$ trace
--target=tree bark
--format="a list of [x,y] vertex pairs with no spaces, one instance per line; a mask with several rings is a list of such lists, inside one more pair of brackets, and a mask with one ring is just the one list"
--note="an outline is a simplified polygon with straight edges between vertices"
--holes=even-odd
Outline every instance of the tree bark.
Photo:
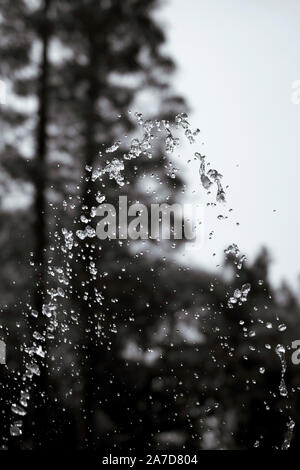
[[[35,273],[34,277],[35,283],[33,294],[33,307],[38,313],[38,330],[42,335],[46,330],[46,317],[43,316],[42,310],[47,279],[47,257],[46,253],[47,247],[46,225],[47,207],[46,203],[47,171],[48,131],[50,97],[49,96],[49,83],[50,65],[49,60],[50,32],[49,13],[52,0],[44,0],[42,12],[43,16],[38,33],[42,48],[37,87],[38,102],[36,136],[36,148],[34,182],[35,194],[34,207],[35,221],[34,219],[33,231],[35,239],[35,249],[33,254],[33,258]],[[47,407],[45,402],[47,395],[48,376],[45,363],[40,369],[40,375],[37,379],[36,387],[32,402],[35,425],[35,431],[33,439],[35,448],[43,445],[47,424]]]

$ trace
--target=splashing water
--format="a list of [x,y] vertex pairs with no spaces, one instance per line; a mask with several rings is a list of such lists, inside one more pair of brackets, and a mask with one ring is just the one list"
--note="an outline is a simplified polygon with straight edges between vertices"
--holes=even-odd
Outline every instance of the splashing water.
[[235,245],[234,243],[230,245],[224,250],[224,251],[226,258],[230,258],[228,257],[232,256],[234,260],[234,264],[236,265],[238,270],[241,270],[243,266],[243,263],[246,262],[246,257],[245,255],[240,253],[240,250],[236,243]]
[[227,304],[229,308],[233,308],[236,303],[240,306],[245,302],[247,301],[248,295],[251,289],[251,287],[250,283],[247,283],[242,285],[241,289],[236,289],[234,292],[232,297],[230,297]]
[[281,447],[281,450],[287,450],[290,448],[291,442],[292,439],[295,426],[295,423],[290,417],[289,420],[287,424],[287,428],[285,436],[284,441]]
[[[72,231],[62,227],[61,234],[55,233],[56,246],[62,251],[64,265],[53,267],[51,258],[48,263],[48,275],[56,282],[56,287],[47,290],[47,299],[44,303],[41,314],[33,309],[28,313],[36,319],[37,325],[33,332],[30,345],[24,348],[26,357],[24,367],[24,371],[21,377],[22,388],[18,402],[11,403],[11,411],[14,418],[10,428],[10,436],[15,437],[22,436],[22,422],[21,418],[27,416],[27,409],[31,394],[34,378],[39,376],[47,358],[46,340],[53,340],[57,331],[61,326],[58,319],[59,299],[68,297],[71,291],[72,271],[69,262],[73,256],[73,250],[77,245],[77,241],[96,237],[96,230],[90,225],[91,221],[86,215],[87,208],[83,206],[80,221],[86,227]],[[153,143],[156,135],[160,139],[164,136],[165,151],[169,154],[173,154],[180,144],[180,138],[175,135],[176,131],[181,130],[190,144],[195,144],[200,129],[192,130],[189,123],[187,114],[181,113],[175,117],[175,124],[165,120],[144,120],[142,113],[136,113],[137,124],[142,128],[143,134],[141,138],[132,138],[128,152],[123,153],[122,157],[118,156],[104,162],[104,154],[109,158],[110,154],[119,153],[122,145],[122,141],[117,141],[112,145],[99,154],[101,165],[87,168],[91,182],[101,181],[106,175],[109,180],[114,180],[120,188],[126,184],[124,173],[126,162],[143,157],[152,159]],[[221,181],[223,177],[217,170],[210,168],[210,164],[205,156],[196,151],[194,155],[200,163],[199,170],[200,184],[208,195],[214,186],[216,192],[215,199],[217,204],[226,204],[226,195]],[[228,307],[233,309],[235,305],[241,306],[247,299],[252,286],[248,283],[244,283],[239,289],[235,289],[227,302]],[[280,357],[281,367],[281,378],[279,389],[281,396],[287,397],[288,393],[284,378],[286,370],[285,347],[279,344],[276,348],[276,354]],[[237,269],[241,270],[246,259],[236,244],[231,244],[224,252],[226,257],[233,257]],[[282,449],[289,449],[295,423],[290,417]],[[95,280],[98,273],[94,260],[87,260],[89,273]],[[39,314],[47,319],[46,331],[40,331],[38,326]],[[106,199],[106,195],[97,190],[95,200],[99,205]],[[103,299],[102,292],[95,291],[96,300],[101,306]],[[96,214],[95,207],[90,207],[90,217],[93,218]],[[72,311],[71,317],[76,322],[76,316]],[[260,368],[261,375],[265,372],[264,368]],[[85,298],[88,302],[88,293]],[[105,278],[105,272],[101,275]],[[113,327],[111,331],[116,331]]]
[[[21,377],[21,382],[22,386],[18,403],[12,403],[11,408],[12,414],[21,417],[26,417],[28,404],[30,399],[32,388],[34,384],[34,377],[40,376],[41,372],[41,368],[45,368],[45,361],[47,353],[44,347],[46,340],[53,340],[55,337],[55,333],[58,327],[57,310],[58,307],[57,302],[59,298],[65,297],[65,290],[59,286],[47,290],[48,302],[43,304],[41,313],[47,320],[46,328],[39,332],[39,312],[32,310],[29,312],[36,321],[36,328],[33,332],[31,345],[24,347],[25,358],[24,359],[24,371]],[[57,284],[69,285],[70,277],[68,270],[68,263],[66,263],[66,270],[62,267],[52,267],[52,259],[48,259],[48,274],[56,279]],[[68,254],[72,251],[74,244],[73,236],[72,232],[62,228],[63,244],[59,245],[60,238],[58,233],[53,234],[62,253]],[[23,422],[20,418],[18,421],[13,421],[10,427],[10,435],[17,438],[23,434],[22,429]]]
[[[276,354],[278,355],[281,363],[281,377],[279,387],[279,391],[281,396],[287,398],[288,396],[288,390],[285,381],[285,375],[287,367],[285,355],[285,348],[282,344],[278,344],[275,349]],[[281,447],[281,450],[288,450],[290,446],[293,435],[294,428],[295,426],[295,422],[289,416],[289,420],[287,424],[287,430],[285,434],[284,441]]]
[[[45,365],[47,354],[45,347],[46,340],[53,340],[59,326],[58,317],[58,299],[66,296],[65,292],[59,285],[70,286],[71,276],[71,269],[67,260],[73,257],[72,250],[76,244],[72,231],[62,228],[62,244],[60,235],[56,232],[54,236],[57,245],[65,257],[66,266],[52,267],[52,259],[48,259],[48,275],[56,281],[58,287],[46,290],[48,299],[43,305],[41,315],[47,319],[48,323],[45,331],[39,331],[39,312],[32,310],[28,313],[36,320],[36,328],[33,332],[31,345],[24,348],[25,354],[24,372],[21,376],[22,389],[20,393],[19,402],[12,403],[11,408],[12,414],[23,418],[27,413],[26,409],[30,398],[34,377],[40,376],[41,370]],[[107,175],[109,180],[114,180],[121,188],[125,183],[124,176],[125,162],[134,159],[139,158],[143,155],[152,159],[152,146],[155,131],[161,139],[163,130],[165,134],[165,151],[172,154],[179,145],[181,139],[174,135],[174,129],[183,129],[185,138],[193,145],[200,129],[192,131],[186,113],[178,114],[175,118],[175,125],[165,120],[144,120],[141,113],[136,113],[138,125],[142,127],[143,133],[142,137],[132,139],[128,152],[123,155],[122,159],[116,157],[95,168],[86,167],[86,171],[91,174],[90,178],[93,183]],[[218,171],[207,168],[205,157],[196,151],[195,155],[200,161],[200,179],[202,186],[205,190],[216,184],[216,202],[225,203],[225,194],[221,182],[222,175]],[[88,224],[89,220],[85,214],[86,207],[82,207],[83,213],[80,217],[80,221],[86,225],[84,229],[75,231],[77,237],[81,240],[96,237],[96,230]],[[19,418],[10,425],[10,435],[15,437],[22,436],[22,422]],[[103,150],[105,154],[111,154],[116,152],[120,149],[121,141],[117,142]],[[95,264],[92,260],[89,265],[89,272],[95,278],[97,271]],[[105,196],[98,191],[95,198],[96,202],[101,203],[105,200]],[[97,302],[101,304],[103,298],[101,292],[95,292]],[[95,216],[95,208],[90,208],[91,216]],[[98,156],[104,156],[101,151]],[[65,210],[68,205],[64,204]]]
[[285,356],[285,348],[282,344],[278,344],[275,349],[276,354],[278,355],[281,363],[281,378],[279,387],[279,391],[281,396],[286,397],[288,396],[288,392],[285,381],[285,374],[287,366]]

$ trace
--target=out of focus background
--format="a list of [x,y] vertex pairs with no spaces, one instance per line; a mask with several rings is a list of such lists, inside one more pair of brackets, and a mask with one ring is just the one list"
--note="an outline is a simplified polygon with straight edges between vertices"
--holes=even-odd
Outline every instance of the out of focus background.
[[[297,151],[300,109],[292,100],[292,83],[299,78],[300,7],[294,0],[280,1],[171,0],[164,2],[153,0],[0,0],[0,78],[6,90],[0,105],[0,242],[1,246],[0,295],[0,337],[7,345],[7,365],[0,365],[1,442],[2,448],[43,449],[160,450],[236,449],[296,447],[299,436],[299,365],[292,362],[292,342],[300,338],[297,193],[299,162]],[[164,244],[106,241],[76,235],[76,231],[95,224],[90,215],[103,193],[111,203],[122,193],[132,202],[207,202],[192,155],[195,150],[205,153],[222,174],[228,202],[224,207],[205,207],[205,238],[187,252],[177,243]],[[171,157],[160,143],[151,158],[128,161],[125,172],[126,185],[120,189],[114,180],[92,180],[91,175],[105,146],[121,141],[114,155],[121,158],[138,129],[136,111],[147,119],[174,120],[177,113],[187,112],[192,126],[201,128],[197,148],[183,143]],[[246,302],[227,305],[232,293],[248,282],[252,286]],[[225,255],[224,250],[234,242],[248,258],[240,267],[233,253]]]
[[[162,21],[167,36],[166,49],[176,61],[177,69],[171,81],[179,92],[185,97],[191,108],[191,116],[196,125],[200,127],[204,151],[223,172],[230,187],[228,202],[234,210],[234,220],[241,224],[235,228],[232,222],[215,231],[214,247],[219,262],[224,244],[237,240],[239,245],[252,260],[261,244],[267,245],[273,256],[269,274],[277,287],[283,279],[288,279],[299,295],[299,255],[298,250],[299,228],[297,186],[299,170],[299,140],[300,112],[293,96],[298,89],[292,86],[299,78],[300,63],[298,46],[300,34],[299,24],[300,6],[296,0],[290,0],[286,2],[266,0],[260,1],[247,0],[241,3],[236,0],[191,1],[183,3],[175,0],[164,3],[157,17]],[[210,269],[215,268],[207,249],[197,256]]]

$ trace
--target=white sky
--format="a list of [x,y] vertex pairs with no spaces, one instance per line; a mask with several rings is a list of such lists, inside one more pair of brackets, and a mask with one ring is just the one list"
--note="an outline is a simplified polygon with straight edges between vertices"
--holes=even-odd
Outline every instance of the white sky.
[[[300,106],[291,103],[292,82],[300,78],[300,0],[169,0],[160,11],[159,18],[167,32],[168,40],[167,50],[177,63],[178,71],[174,79],[174,88],[185,96],[191,108],[190,119],[192,126],[201,128],[201,140],[206,144],[198,149],[204,152],[214,168],[224,174],[224,183],[229,184],[227,208],[234,208],[229,221],[218,221],[207,212],[207,229],[215,229],[215,238],[197,250],[193,257],[207,268],[213,269],[222,256],[225,246],[234,242],[252,259],[263,244],[270,249],[274,259],[271,274],[273,281],[278,282],[284,277],[298,287],[297,277],[300,272],[299,242],[300,238],[299,208],[300,140]],[[194,165],[189,174],[190,187],[199,186],[198,175]],[[211,252],[216,252],[217,256],[213,257]],[[238,221],[240,226],[234,225]]]

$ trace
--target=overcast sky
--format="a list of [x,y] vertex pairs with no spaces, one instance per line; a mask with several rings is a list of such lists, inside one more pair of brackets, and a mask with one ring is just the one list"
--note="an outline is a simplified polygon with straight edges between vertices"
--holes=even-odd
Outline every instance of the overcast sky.
[[[201,139],[205,144],[202,149],[214,167],[223,173],[225,183],[229,184],[228,197],[228,206],[234,209],[228,221],[218,221],[207,212],[207,227],[215,229],[215,238],[197,250],[196,259],[212,270],[221,258],[225,246],[235,241],[251,260],[262,245],[266,245],[273,255],[272,278],[276,283],[285,277],[298,288],[298,276],[300,272],[299,242],[300,238],[299,208],[300,136],[300,106],[291,102],[292,83],[300,77],[300,0],[168,0],[159,15],[168,35],[168,51],[177,62],[178,71],[174,79],[174,87],[186,97],[191,108],[190,119],[193,126],[201,128]],[[198,184],[198,176],[194,166],[189,173],[191,187]],[[213,257],[211,252],[216,252],[217,256]]]

